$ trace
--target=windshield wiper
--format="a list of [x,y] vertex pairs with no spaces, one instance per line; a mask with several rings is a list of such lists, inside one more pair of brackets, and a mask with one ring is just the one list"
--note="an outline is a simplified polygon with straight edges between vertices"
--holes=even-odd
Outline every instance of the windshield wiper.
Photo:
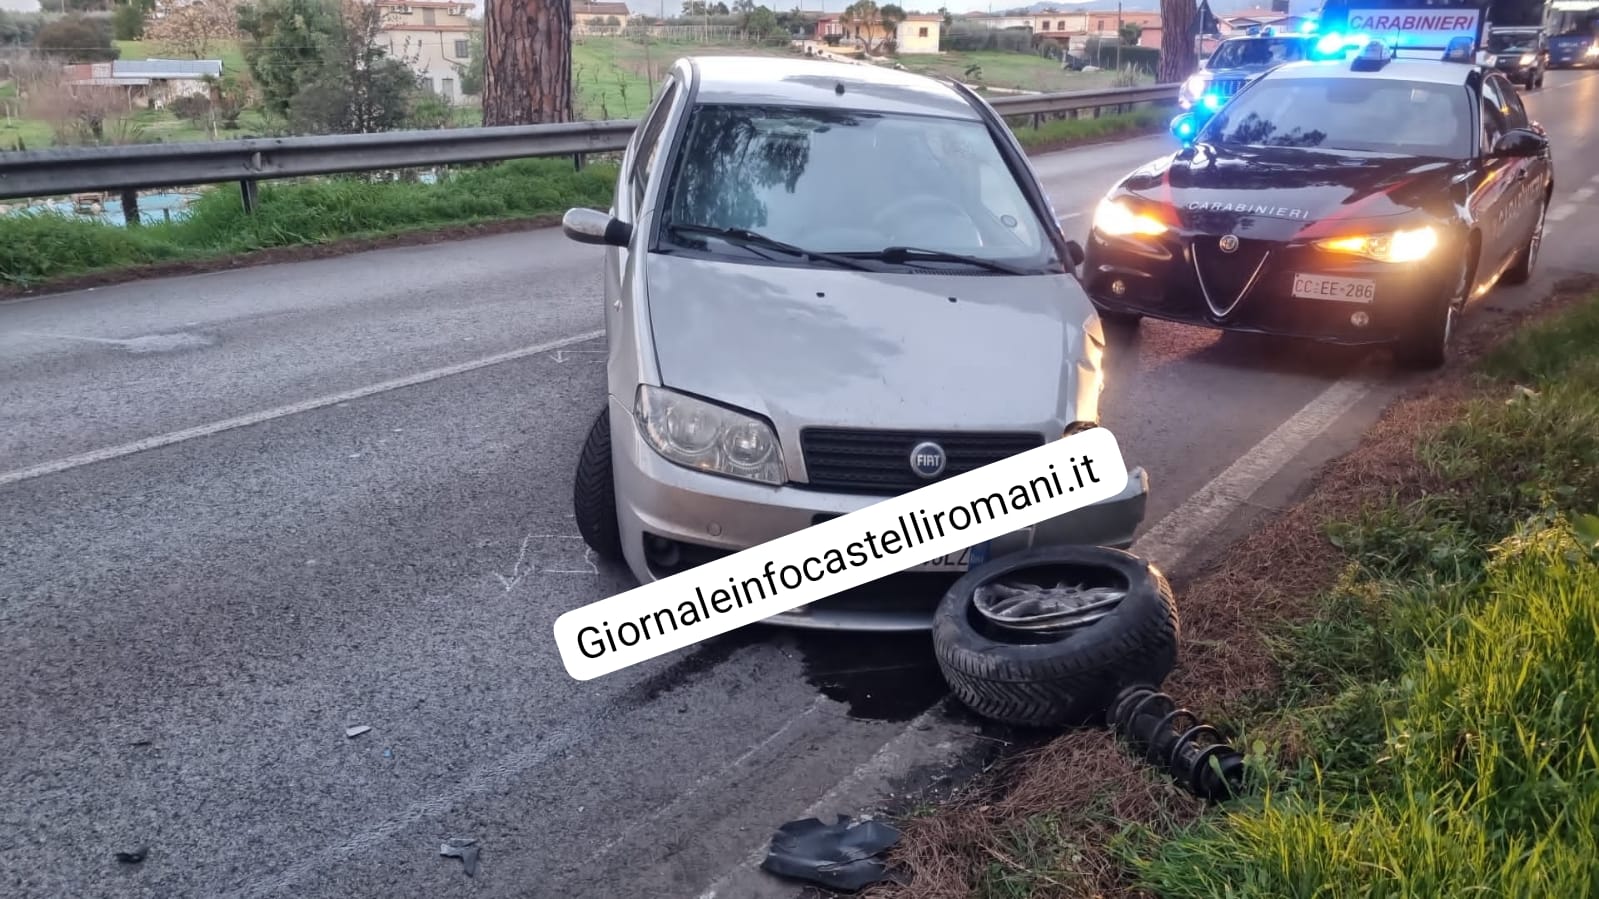
[[990,271],[1015,275],[1026,275],[1030,272],[1009,264],[979,257],[937,250],[903,246],[891,246],[869,254],[851,254],[859,257],[876,259],[893,264],[903,264],[915,262],[941,262],[960,263],[982,268]]
[[773,250],[815,261],[819,261],[854,270],[871,271],[869,267],[854,259],[834,254],[815,251],[789,244],[747,229],[725,228],[693,224],[680,224],[674,223],[666,226],[671,231],[711,236],[746,247]]

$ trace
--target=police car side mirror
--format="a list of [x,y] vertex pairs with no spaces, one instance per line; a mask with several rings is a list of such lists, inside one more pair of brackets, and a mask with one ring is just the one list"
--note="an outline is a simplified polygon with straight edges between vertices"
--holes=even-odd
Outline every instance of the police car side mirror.
[[565,213],[562,220],[562,229],[565,236],[574,241],[587,244],[607,244],[619,247],[626,247],[631,243],[632,226],[603,212],[585,208],[572,208]]
[[1548,140],[1531,129],[1514,129],[1500,136],[1492,149],[1492,156],[1504,158],[1526,158],[1541,155],[1548,146]]

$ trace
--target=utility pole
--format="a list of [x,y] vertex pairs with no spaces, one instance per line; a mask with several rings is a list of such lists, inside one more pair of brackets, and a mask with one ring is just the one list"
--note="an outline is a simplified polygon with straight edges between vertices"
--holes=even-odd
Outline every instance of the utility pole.
[[1117,70],[1119,76],[1122,69],[1123,20],[1123,5],[1122,0],[1118,0],[1117,11],[1117,32],[1116,37],[1117,57]]

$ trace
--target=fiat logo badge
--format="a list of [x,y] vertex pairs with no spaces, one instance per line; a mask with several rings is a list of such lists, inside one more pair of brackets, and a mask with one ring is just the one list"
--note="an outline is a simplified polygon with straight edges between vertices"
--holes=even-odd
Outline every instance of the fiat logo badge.
[[1220,238],[1219,247],[1224,253],[1233,253],[1239,248],[1239,239],[1234,234],[1229,234]]
[[917,444],[912,450],[909,457],[910,466],[914,473],[924,479],[934,479],[944,472],[947,462],[946,451],[936,443],[927,441]]

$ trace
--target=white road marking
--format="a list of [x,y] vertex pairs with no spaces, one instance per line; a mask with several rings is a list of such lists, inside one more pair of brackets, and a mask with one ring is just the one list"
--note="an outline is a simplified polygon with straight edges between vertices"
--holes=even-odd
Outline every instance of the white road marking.
[[1591,187],[1585,187],[1577,190],[1571,195],[1571,201],[1577,203],[1587,202],[1595,193],[1595,189]]
[[1549,211],[1546,216],[1547,221],[1561,221],[1568,217],[1575,212],[1576,208],[1574,204],[1568,202],[1559,205]]
[[[1179,564],[1234,511],[1311,444],[1315,439],[1375,388],[1375,383],[1357,379],[1335,382],[1146,532],[1131,548],[1131,552],[1168,568]],[[923,713],[872,757],[839,783],[800,817],[816,816],[872,772],[890,770],[888,766],[900,756],[900,748],[919,730],[925,730],[936,717],[936,707]],[[767,851],[768,841],[764,840],[698,895],[697,899],[715,899],[733,877],[759,866]]]
[[21,469],[0,473],[0,486],[11,484],[215,434],[436,380],[540,354],[603,336],[602,329],[570,336],[346,391],[151,437],[132,442],[79,454]]
[[1373,390],[1375,383],[1359,379],[1336,382],[1287,420],[1152,527],[1134,543],[1129,551],[1158,565],[1170,567],[1179,564],[1227,518],[1236,506],[1247,500],[1288,463],[1306,449],[1323,432]]

